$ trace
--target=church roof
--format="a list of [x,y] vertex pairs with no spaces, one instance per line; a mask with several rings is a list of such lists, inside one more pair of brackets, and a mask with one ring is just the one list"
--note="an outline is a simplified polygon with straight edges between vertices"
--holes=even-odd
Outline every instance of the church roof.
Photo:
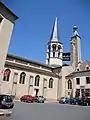
[[47,65],[43,63],[37,62],[38,61],[29,60],[25,58],[18,56],[13,55],[11,54],[7,54],[6,60],[11,60],[11,61],[15,60],[19,60],[20,62],[25,64],[26,62],[26,64],[29,63],[39,66],[41,66],[45,67],[49,69],[50,67],[50,69],[55,67],[48,65]]
[[[90,62],[86,60],[80,64],[79,67],[76,68],[76,70],[76,71],[73,72],[66,76],[66,78],[71,77],[75,74],[77,73],[86,72],[90,72]],[[77,69],[79,69],[79,70],[78,72]],[[88,70],[87,68],[88,66]]]
[[79,67],[76,67],[80,69],[80,71],[82,71],[86,70],[86,67],[90,67],[90,62],[87,60],[86,60],[80,64]]
[[13,22],[18,19],[18,16],[17,16],[5,5],[1,2],[0,3],[0,14],[2,14],[5,18],[11,20],[9,21]]

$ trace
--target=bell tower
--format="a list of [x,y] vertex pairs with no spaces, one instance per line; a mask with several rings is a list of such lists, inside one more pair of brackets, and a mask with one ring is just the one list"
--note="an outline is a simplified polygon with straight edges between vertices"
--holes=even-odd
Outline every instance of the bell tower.
[[72,65],[75,70],[76,68],[81,61],[81,46],[80,42],[81,38],[79,34],[78,33],[78,28],[79,27],[75,26],[73,28],[73,37],[72,35],[70,43],[71,49],[71,65]]
[[58,22],[57,17],[56,17],[53,27],[51,35],[50,40],[47,45],[47,51],[46,56],[47,54],[46,59],[46,64],[54,66],[62,66],[62,57],[63,49],[63,45],[60,41],[59,33],[58,28]]

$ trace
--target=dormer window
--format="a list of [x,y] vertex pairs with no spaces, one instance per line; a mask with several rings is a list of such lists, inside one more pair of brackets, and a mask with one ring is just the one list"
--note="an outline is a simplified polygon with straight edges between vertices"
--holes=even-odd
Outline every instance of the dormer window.
[[89,70],[89,66],[86,66],[86,70]]
[[79,68],[77,68],[77,71],[79,71]]

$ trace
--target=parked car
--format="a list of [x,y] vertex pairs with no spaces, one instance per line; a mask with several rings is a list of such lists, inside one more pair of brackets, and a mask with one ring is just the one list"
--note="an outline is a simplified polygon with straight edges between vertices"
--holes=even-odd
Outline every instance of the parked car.
[[20,99],[22,102],[33,103],[35,101],[35,97],[34,97],[30,95],[25,95],[20,98]]
[[80,100],[79,98],[78,105],[87,106],[87,103],[85,99],[83,98],[81,98]]
[[46,99],[42,96],[35,96],[35,102],[42,103],[44,103]]
[[87,106],[89,105],[90,107],[90,97],[88,97],[85,99]]
[[6,95],[2,94],[1,96],[0,94],[0,109],[10,109],[14,107],[14,103],[12,97],[10,95]]
[[80,98],[70,98],[70,104],[77,105],[80,100]]
[[90,105],[90,98],[88,97],[86,98],[82,98],[78,101],[78,105],[81,105],[86,106]]
[[60,98],[59,103],[66,104],[70,102],[70,99],[69,98],[61,97],[61,100]]

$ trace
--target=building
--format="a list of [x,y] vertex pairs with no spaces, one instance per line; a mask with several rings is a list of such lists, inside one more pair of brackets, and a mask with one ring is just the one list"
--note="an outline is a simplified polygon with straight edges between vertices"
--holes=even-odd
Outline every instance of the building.
[[[9,44],[11,36],[15,22],[16,19],[17,21],[18,17],[11,11],[1,2],[0,3],[0,43],[1,41],[0,46],[0,73],[1,73],[3,69],[4,67],[5,61],[7,54]],[[3,74],[0,74],[0,80],[1,80],[3,76],[1,75]]]
[[[63,48],[63,44],[60,39],[58,27],[58,19],[56,18],[54,23],[49,42],[47,43],[46,60],[46,64],[43,64],[38,62],[25,59],[18,56],[7,54],[7,55],[4,68],[2,75],[3,75],[3,80],[2,78],[1,83],[0,92],[2,93],[9,94],[13,95],[16,99],[20,99],[21,96],[25,94],[34,95],[32,96],[39,95],[43,95],[46,99],[51,100],[58,100],[62,97],[74,97],[76,96],[81,97],[86,91],[90,91],[90,79],[89,75],[90,71],[90,64],[88,61],[82,62],[81,57],[81,46],[80,42],[81,38],[78,32],[78,27],[76,26],[73,27],[73,34],[71,38],[70,43],[71,48],[70,52],[66,53],[64,53]],[[64,60],[69,60],[70,62],[70,64],[63,63],[66,61]]]
[[[74,82],[72,82],[73,86],[72,89],[73,87],[73,96],[80,97],[86,96],[85,95],[85,93],[90,93],[90,62],[88,62],[87,60],[85,61],[84,62],[79,64],[79,65],[76,69],[75,71],[68,75],[66,77],[67,81],[68,79]],[[68,87],[69,89],[69,86]]]

